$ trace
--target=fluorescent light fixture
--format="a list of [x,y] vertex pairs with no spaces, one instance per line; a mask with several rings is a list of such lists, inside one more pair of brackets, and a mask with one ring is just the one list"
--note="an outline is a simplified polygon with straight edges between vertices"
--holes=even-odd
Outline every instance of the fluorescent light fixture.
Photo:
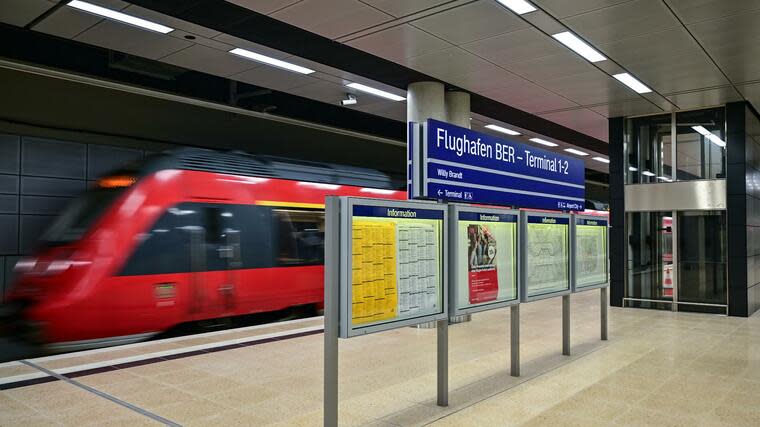
[[638,93],[648,93],[652,91],[652,90],[635,78],[628,73],[619,73],[612,76],[624,84]]
[[608,59],[595,49],[574,34],[568,31],[562,32],[551,36],[567,47],[591,62],[599,62]]
[[520,15],[531,12],[537,10],[531,3],[525,0],[497,0],[497,1],[517,14]]
[[629,171],[633,171],[634,172],[639,170],[635,167],[631,166],[629,166]]
[[529,140],[535,143],[546,146],[550,147],[554,147],[558,146],[558,144],[548,141],[538,138],[530,138]]
[[593,157],[593,160],[597,160],[596,161],[609,164],[610,162],[610,160],[606,158],[600,157]]
[[346,86],[356,90],[395,101],[402,101],[407,98],[388,92],[384,91],[368,86],[358,83],[350,83],[346,85]]
[[701,125],[699,126],[692,126],[692,128],[699,133],[712,142],[720,147],[725,147],[726,143],[716,135],[712,133]]
[[520,135],[520,133],[513,130],[496,125],[492,124],[487,124],[485,128],[513,136]]
[[586,156],[589,154],[587,153],[576,149],[570,148],[565,148],[564,151],[581,156]]
[[649,177],[655,176],[655,174],[649,171],[642,171],[642,174],[646,176],[651,176]]
[[174,31],[174,28],[163,25],[140,18],[125,14],[117,11],[78,0],[74,0],[67,3],[67,5],[76,9],[103,17],[149,30],[165,34]]
[[310,74],[315,72],[314,70],[270,57],[241,48],[234,48],[228,52],[248,59],[290,71],[302,74]]

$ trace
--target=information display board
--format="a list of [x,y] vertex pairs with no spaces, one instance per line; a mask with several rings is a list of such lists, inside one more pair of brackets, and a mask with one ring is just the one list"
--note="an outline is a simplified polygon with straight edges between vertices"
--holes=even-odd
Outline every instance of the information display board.
[[449,256],[450,268],[450,315],[455,316],[502,307],[513,304],[519,303],[518,272],[518,235],[519,211],[494,208],[482,208],[451,204],[449,214],[450,228],[449,233],[450,241]]
[[410,198],[425,198],[465,203],[476,203],[527,208],[558,210],[582,210],[585,203],[585,165],[582,160],[530,145],[515,142],[432,119],[428,119],[424,124],[410,123],[408,128],[409,192]]
[[574,281],[574,292],[608,286],[609,282],[608,275],[608,222],[606,218],[596,216],[580,215],[575,215],[573,235],[575,248],[574,255],[575,260]]
[[539,212],[523,211],[523,230],[521,234],[522,274],[522,302],[569,294],[571,290],[571,266],[570,235],[571,231],[569,214],[556,214]]
[[446,241],[443,235],[447,225],[447,207],[433,203],[395,201],[347,197],[341,199],[341,295],[340,336],[344,338],[447,318],[446,273],[444,269],[444,260],[447,255]]

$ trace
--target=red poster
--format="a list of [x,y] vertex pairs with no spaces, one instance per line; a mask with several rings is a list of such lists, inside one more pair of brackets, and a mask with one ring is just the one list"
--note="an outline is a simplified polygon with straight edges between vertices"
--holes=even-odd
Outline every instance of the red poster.
[[486,225],[470,224],[468,227],[468,268],[469,300],[471,304],[487,302],[496,300],[498,295],[498,276],[495,262],[496,250],[496,242],[495,238]]

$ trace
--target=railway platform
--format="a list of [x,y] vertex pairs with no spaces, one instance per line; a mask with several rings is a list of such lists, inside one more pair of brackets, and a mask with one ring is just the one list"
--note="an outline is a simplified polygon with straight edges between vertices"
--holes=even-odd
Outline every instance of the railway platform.
[[[339,425],[403,426],[528,425],[655,425],[724,426],[758,425],[760,397],[760,318],[734,318],[658,311],[609,308],[610,341],[599,341],[598,296],[593,292],[572,295],[572,356],[562,356],[560,298],[523,304],[521,335],[522,376],[513,378],[509,372],[509,308],[472,315],[472,321],[450,326],[449,407],[436,406],[435,329],[404,328],[340,342]],[[109,348],[4,363],[0,365],[0,425],[129,425],[244,425],[317,426],[322,424],[323,350],[322,318],[316,317]]]

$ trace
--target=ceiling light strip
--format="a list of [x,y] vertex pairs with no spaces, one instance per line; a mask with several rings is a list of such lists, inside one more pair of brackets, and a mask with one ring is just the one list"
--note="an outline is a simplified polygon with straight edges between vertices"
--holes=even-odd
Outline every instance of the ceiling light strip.
[[572,148],[567,148],[563,150],[569,153],[581,156],[588,156],[588,153]]
[[613,75],[613,77],[635,91],[640,94],[653,92],[652,90],[634,77],[628,73],[621,73]]
[[487,124],[489,125],[485,125],[485,128],[498,132],[514,136],[520,135],[520,132],[515,131],[504,127],[493,124]]
[[529,140],[535,143],[546,146],[550,147],[554,147],[558,146],[558,144],[545,140],[538,138],[530,138]]
[[294,64],[267,56],[241,48],[234,48],[228,52],[257,62],[258,62],[301,74],[310,74],[315,72],[314,70]]
[[538,10],[531,3],[525,0],[496,0],[501,4],[509,9],[515,13],[520,15]]
[[553,37],[564,45],[592,63],[606,60],[607,58],[598,51],[574,34],[568,31],[563,32],[552,35]]
[[388,92],[365,85],[358,83],[350,83],[345,86],[350,88],[384,98],[394,101],[402,101],[406,99],[405,97],[401,96]]
[[73,0],[66,4],[73,8],[96,15],[127,24],[164,34],[174,31],[174,28],[133,16],[97,5],[78,0]]

